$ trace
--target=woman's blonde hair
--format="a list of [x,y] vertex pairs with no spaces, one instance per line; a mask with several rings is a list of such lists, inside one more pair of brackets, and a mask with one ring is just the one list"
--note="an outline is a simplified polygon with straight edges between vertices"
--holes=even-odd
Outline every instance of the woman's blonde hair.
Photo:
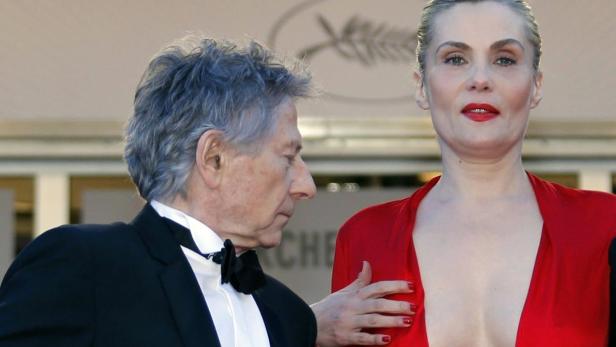
[[541,54],[541,47],[542,43],[537,23],[531,8],[529,4],[524,0],[430,0],[423,9],[417,33],[417,41],[416,56],[418,68],[423,77],[425,68],[426,51],[433,38],[435,18],[441,13],[454,6],[461,3],[478,3],[488,1],[492,1],[506,5],[523,18],[525,22],[527,37],[534,49],[533,66],[536,72],[538,70]]

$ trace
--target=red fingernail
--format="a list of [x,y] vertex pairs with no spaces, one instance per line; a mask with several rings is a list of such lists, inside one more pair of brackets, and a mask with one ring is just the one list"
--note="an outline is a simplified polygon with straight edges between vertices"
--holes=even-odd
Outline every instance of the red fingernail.
[[382,338],[382,342],[388,343],[391,342],[391,337],[389,336],[383,336]]
[[417,305],[412,303],[410,305],[411,312],[414,313],[415,313],[417,309]]
[[414,284],[411,282],[407,282],[408,288],[412,293],[414,290]]
[[406,325],[410,325],[413,321],[414,320],[410,317],[407,317],[403,318],[403,323]]

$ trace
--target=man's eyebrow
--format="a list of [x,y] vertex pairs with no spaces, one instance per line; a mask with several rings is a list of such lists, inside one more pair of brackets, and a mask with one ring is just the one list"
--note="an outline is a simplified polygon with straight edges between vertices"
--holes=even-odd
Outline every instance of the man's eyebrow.
[[521,51],[525,51],[525,48],[520,41],[517,40],[512,38],[509,38],[497,41],[489,47],[493,50],[497,50],[502,48],[508,45],[514,45],[518,46],[523,50]]
[[469,45],[463,42],[453,41],[446,41],[437,47],[436,52],[437,54],[439,50],[447,46],[449,46],[461,49],[462,50],[469,50],[471,49]]

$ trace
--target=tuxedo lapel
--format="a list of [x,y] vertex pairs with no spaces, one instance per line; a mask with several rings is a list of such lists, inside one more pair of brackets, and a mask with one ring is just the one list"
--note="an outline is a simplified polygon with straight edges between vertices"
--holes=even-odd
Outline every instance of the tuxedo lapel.
[[166,295],[181,338],[185,347],[201,347],[205,346],[220,347],[220,343],[208,308],[194,274],[182,252],[169,227],[151,206],[147,204],[137,217],[131,223],[146,245],[151,256],[162,263],[163,268],[159,275],[162,287]]
[[279,318],[274,311],[263,297],[261,292],[267,288],[267,287],[255,291],[252,295],[260,311],[266,327],[270,344],[270,347],[285,347],[286,336],[285,336],[283,327]]
[[220,347],[220,345],[212,319],[199,287],[196,283],[193,272],[188,265],[178,261],[166,267],[159,277],[167,295],[176,322],[181,336],[184,342],[187,347],[201,347],[205,346]]

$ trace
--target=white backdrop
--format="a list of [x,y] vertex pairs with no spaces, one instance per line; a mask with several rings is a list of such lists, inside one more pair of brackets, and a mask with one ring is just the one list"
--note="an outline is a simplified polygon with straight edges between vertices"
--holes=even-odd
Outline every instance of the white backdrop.
[[[276,50],[289,55],[312,49],[311,63],[315,78],[327,94],[319,101],[303,105],[301,110],[304,115],[344,117],[355,116],[424,115],[407,96],[412,95],[411,71],[413,58],[407,34],[414,33],[423,0],[186,0],[178,1],[148,0],[118,0],[96,1],[68,0],[49,1],[33,0],[0,0],[0,119],[125,119],[130,115],[134,88],[150,57],[164,45],[190,31],[200,31],[212,36],[239,39],[252,37],[274,46]],[[614,119],[616,83],[616,20],[616,0],[576,0],[543,1],[532,0],[544,39],[545,98],[535,113],[535,117],[561,119]],[[342,39],[338,45],[333,45],[334,38]],[[331,98],[332,94],[348,98]]]

